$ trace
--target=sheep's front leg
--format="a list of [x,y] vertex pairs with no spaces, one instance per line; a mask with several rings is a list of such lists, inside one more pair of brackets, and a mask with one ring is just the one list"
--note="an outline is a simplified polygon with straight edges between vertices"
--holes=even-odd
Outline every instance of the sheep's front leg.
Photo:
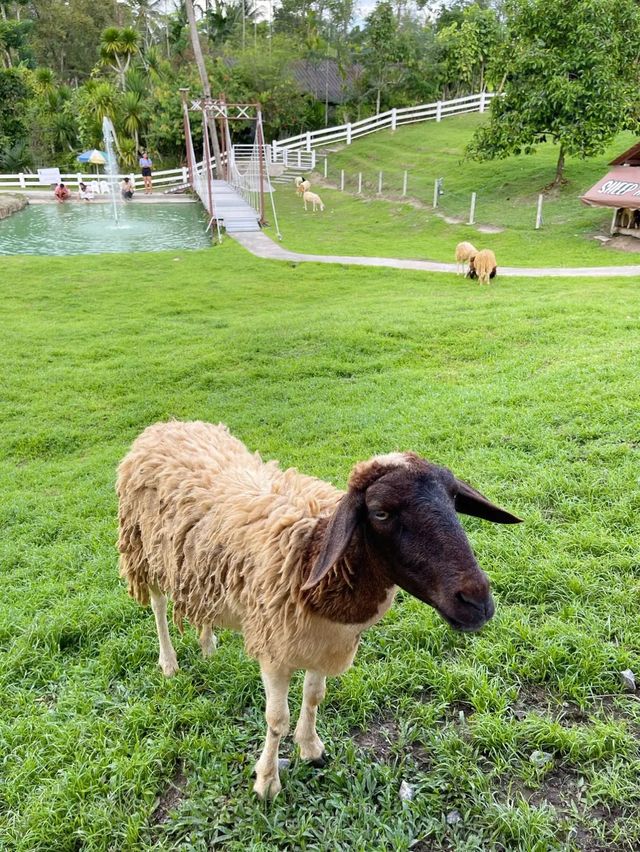
[[266,697],[266,709],[267,733],[264,747],[261,755],[255,767],[256,781],[253,788],[260,798],[274,798],[281,789],[278,767],[278,752],[280,739],[288,733],[289,727],[289,711],[287,699],[289,684],[292,672],[288,669],[274,669],[261,662],[261,674],[265,689]]
[[317,734],[316,728],[317,708],[324,698],[326,685],[326,677],[318,672],[306,671],[303,690],[303,701],[299,719],[296,728],[294,738],[300,749],[300,754],[303,759],[310,761],[317,765],[324,765],[325,759],[325,750],[324,745]]
[[169,677],[176,673],[179,668],[176,655],[170,638],[167,620],[167,597],[156,586],[151,586],[149,590],[151,602],[151,606],[154,614],[159,641],[160,651],[158,663],[165,675]]

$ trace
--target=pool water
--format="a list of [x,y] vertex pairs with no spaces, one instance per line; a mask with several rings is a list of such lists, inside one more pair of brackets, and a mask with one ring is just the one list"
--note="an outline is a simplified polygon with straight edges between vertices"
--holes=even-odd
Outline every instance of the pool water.
[[33,255],[60,255],[151,251],[184,248],[199,248],[211,245],[211,239],[206,231],[207,221],[205,211],[199,203],[168,203],[138,204],[118,204],[119,224],[114,223],[112,205],[97,203],[34,204],[0,222],[0,255],[28,254]]

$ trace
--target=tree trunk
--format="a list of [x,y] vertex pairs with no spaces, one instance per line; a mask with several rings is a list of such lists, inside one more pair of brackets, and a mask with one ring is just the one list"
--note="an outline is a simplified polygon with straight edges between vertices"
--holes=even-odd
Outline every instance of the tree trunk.
[[[205,99],[211,99],[211,91],[196,24],[193,0],[185,0],[185,8],[188,21],[192,47],[202,86]],[[209,135],[213,149],[213,153],[216,165],[216,177],[222,180],[222,165],[215,118],[213,114],[207,113],[206,116],[209,129]]]
[[563,172],[565,160],[564,146],[561,142],[560,147],[559,155],[556,168],[556,174],[552,186],[558,186],[562,183],[563,179]]

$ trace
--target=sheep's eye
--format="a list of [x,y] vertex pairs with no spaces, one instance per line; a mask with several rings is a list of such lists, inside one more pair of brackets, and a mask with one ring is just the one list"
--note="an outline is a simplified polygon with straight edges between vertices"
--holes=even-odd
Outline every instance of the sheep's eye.
[[381,521],[386,521],[389,517],[389,513],[385,511],[381,510],[377,510],[373,512],[373,516],[376,520]]

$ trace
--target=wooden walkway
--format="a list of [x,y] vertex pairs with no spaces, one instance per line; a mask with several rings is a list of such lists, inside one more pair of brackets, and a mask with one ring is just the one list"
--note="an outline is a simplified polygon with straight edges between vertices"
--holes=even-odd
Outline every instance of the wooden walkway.
[[[229,234],[260,232],[259,215],[225,180],[212,180],[213,214],[220,222]],[[201,198],[207,210],[209,208],[208,197]],[[207,191],[205,187],[204,192],[206,197]]]

